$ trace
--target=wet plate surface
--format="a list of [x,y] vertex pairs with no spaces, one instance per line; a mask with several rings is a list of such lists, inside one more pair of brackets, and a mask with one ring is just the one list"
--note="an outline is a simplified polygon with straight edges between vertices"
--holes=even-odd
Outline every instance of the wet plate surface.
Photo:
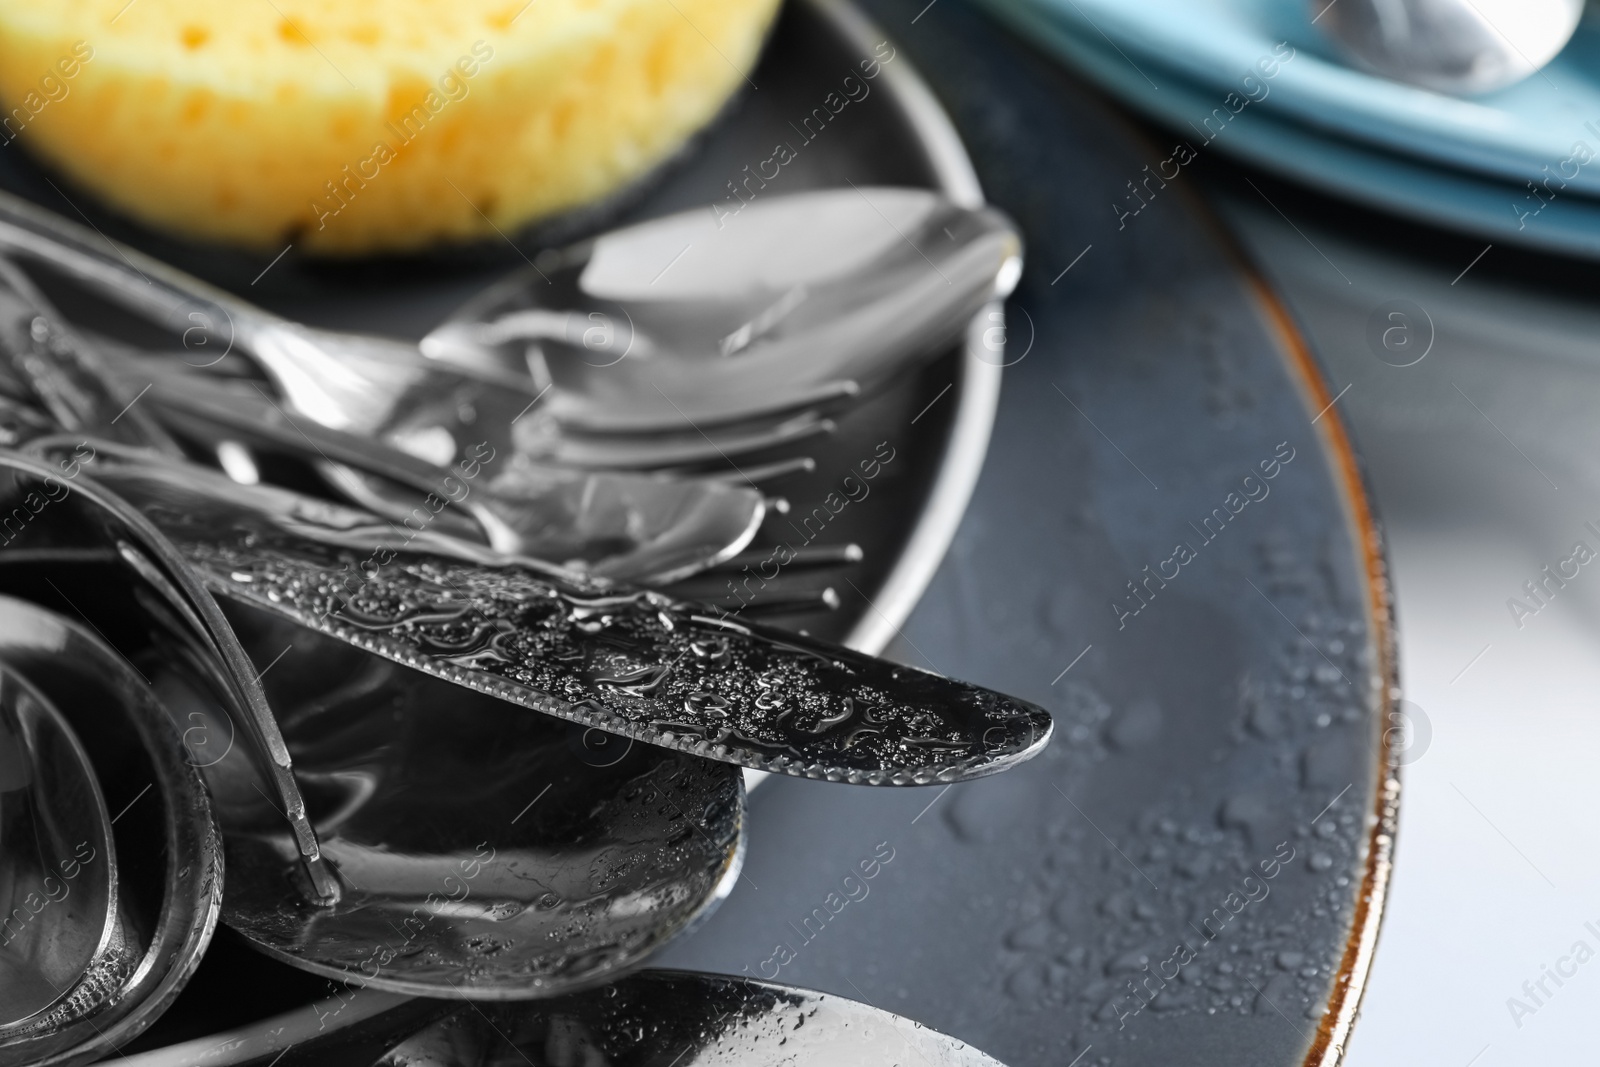
[[[954,117],[990,198],[1024,226],[1030,266],[1011,308],[1010,366],[984,474],[952,549],[892,651],[902,660],[1038,701],[1056,716],[1057,738],[1031,765],[949,790],[856,790],[798,780],[772,780],[751,797],[749,855],[736,892],[704,929],[658,961],[807,986],[870,1003],[940,1029],[1011,1066],[1331,1063],[1348,1036],[1385,894],[1395,794],[1383,747],[1394,665],[1381,551],[1333,401],[1273,305],[1178,179],[1150,180],[1147,206],[1121,219],[1111,209],[1168,154],[1143,143],[1089,91],[958,0],[870,2],[899,62],[916,63]],[[863,546],[862,570],[829,580],[847,600],[842,612],[789,615],[782,622],[835,634],[875,615],[855,594],[880,587],[870,576],[907,534],[890,520],[930,486],[948,430],[952,362],[930,370],[903,396],[886,394],[868,422],[783,493],[804,510],[883,440],[895,451],[869,499],[839,512],[827,533]],[[805,8],[794,6],[742,106],[658,192],[660,211],[706,200],[822,103],[848,71]],[[201,1040],[168,1063],[273,1058],[288,1033],[203,1038],[252,1017],[214,994],[231,973],[273,992],[251,1005],[256,1015],[290,1010],[302,1036],[406,1008],[370,989],[305,1006],[323,987],[238,954],[221,938],[184,1014],[171,1014],[146,1041]],[[877,97],[844,108],[783,174],[795,187],[867,180],[929,183],[928,156],[876,111]],[[404,308],[356,276],[317,298],[310,277],[278,294],[284,306],[333,325],[390,321],[396,331],[427,326],[461,294],[435,281]]]
[[1143,143],[1076,82],[961,3],[878,2],[869,8],[939,91],[975,159],[987,196],[1023,225],[1030,267],[1010,307],[1010,365],[982,479],[947,559],[891,652],[911,662],[1003,687],[1052,711],[1057,738],[1033,764],[943,793],[870,796],[775,780],[753,795],[747,881],[710,923],[661,962],[778,979],[858,998],[937,1027],[1012,1066],[1332,1063],[1348,1034],[1384,902],[1395,796],[1383,746],[1394,666],[1381,549],[1336,409],[1275,303],[1235,256],[1179,178],[1152,182],[1143,210],[1120,220],[1111,208],[1167,154]]

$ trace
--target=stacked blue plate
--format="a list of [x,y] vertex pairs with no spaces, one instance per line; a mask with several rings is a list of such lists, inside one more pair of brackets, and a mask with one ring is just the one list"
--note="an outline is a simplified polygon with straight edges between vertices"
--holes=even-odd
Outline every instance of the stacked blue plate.
[[1586,17],[1567,47],[1544,69],[1510,88],[1469,98],[1455,97],[1369,75],[1346,64],[1312,23],[1312,5],[1284,0],[983,0],[994,12],[1118,96],[1171,128],[1178,139],[1160,168],[1168,179],[1201,153],[1220,151],[1317,188],[1413,218],[1485,236],[1583,256],[1600,256],[1600,26]]

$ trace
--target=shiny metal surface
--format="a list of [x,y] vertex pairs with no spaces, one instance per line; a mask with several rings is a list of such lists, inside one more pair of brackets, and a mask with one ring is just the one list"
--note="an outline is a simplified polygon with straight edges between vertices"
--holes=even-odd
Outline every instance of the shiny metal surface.
[[[5,393],[13,399],[34,405],[66,431],[92,431],[125,443],[144,444],[177,455],[177,446],[145,411],[132,408],[133,394],[124,392],[99,353],[83,343],[76,334],[61,327],[60,318],[32,281],[8,260],[0,259],[0,358],[4,364]],[[127,423],[109,423],[112,411],[123,412]]]
[[[112,563],[114,569],[143,592],[137,610],[143,635],[158,632],[171,644],[171,654],[187,656],[202,671],[241,730],[295,837],[308,874],[322,896],[333,894],[335,886],[321,865],[316,841],[276,723],[262,693],[255,671],[217,605],[169,541],[132,506],[83,475],[84,465],[93,461],[96,448],[85,439],[48,464],[14,452],[0,451],[0,526],[8,536],[0,556],[6,566],[0,592],[15,592],[21,585],[37,591],[37,581],[48,576],[35,565],[91,560]],[[83,616],[83,610],[71,603],[63,608]]]
[[1008,296],[1021,272],[1021,240],[1009,221],[992,207],[965,208],[928,189],[853,187],[751,199],[652,219],[540,257],[539,262],[482,293],[420,342],[430,357],[527,373],[530,385],[547,374],[551,392],[539,411],[519,428],[522,449],[537,455],[558,447],[563,428],[602,433],[697,432],[705,427],[837,405],[905,369],[915,357],[936,357],[985,303]]
[[[622,589],[487,555],[487,550],[423,532],[407,547],[370,515],[268,487],[237,486],[219,475],[101,443],[93,470],[96,479],[141,510],[175,545],[213,591],[445,680],[608,733],[755,769],[858,784],[893,785],[947,783],[994,773],[1039,753],[1051,734],[1050,716],[1033,704],[807,638],[747,624],[653,592]],[[35,442],[59,463],[68,443]]]
[[[222,848],[203,781],[179,734],[193,723],[173,722],[136,669],[83,625],[16,598],[0,597],[0,663],[26,677],[56,708],[77,733],[112,814],[113,845],[99,858],[83,861],[57,902],[46,905],[46,910],[90,898],[87,872],[116,858],[115,956],[93,976],[94,992],[75,991],[70,995],[80,1014],[71,1018],[61,1009],[14,1033],[0,1031],[0,1063],[51,1065],[86,1062],[103,1057],[142,1032],[172,1003],[199,963],[214,930],[222,894]],[[9,958],[12,944],[0,949],[0,958]]]
[[455,468],[443,467],[366,437],[289,418],[279,405],[255,389],[230,389],[201,375],[180,373],[147,359],[130,376],[151,381],[151,399],[169,422],[218,447],[230,439],[285,450],[317,465],[331,485],[354,502],[400,525],[439,522],[461,536],[485,540],[498,552],[539,559],[564,568],[601,577],[656,585],[680,580],[729,559],[750,543],[767,509],[761,492],[747,485],[709,479],[682,480],[639,474],[573,470],[532,463],[524,453],[504,454],[505,442],[482,441]]
[[[278,430],[273,443],[305,447],[292,412],[337,433],[369,440],[324,463],[354,466],[365,473],[364,500],[388,499],[389,510],[411,515],[419,490],[442,508],[459,500],[484,529],[483,536],[500,550],[562,562],[597,562],[607,574],[634,580],[671,581],[732,556],[747,544],[763,513],[763,500],[756,490],[737,485],[682,486],[683,503],[670,503],[676,484],[660,479],[546,473],[513,460],[513,425],[538,399],[521,379],[462,375],[448,365],[423,358],[412,344],[377,337],[316,330],[262,311],[135,251],[113,248],[78,226],[0,192],[0,250],[90,287],[94,293],[182,331],[185,343],[210,344],[199,355],[185,350],[170,360],[174,369],[211,367],[234,351],[248,357],[268,381],[245,383],[243,402],[265,413],[247,424],[260,431]],[[209,415],[244,420],[237,405],[225,405],[213,397],[181,409],[190,417]],[[585,489],[600,490],[601,503],[573,511]],[[467,487],[480,469],[498,459],[489,479]],[[182,401],[186,387],[166,390],[168,402]],[[127,389],[130,399],[142,386]]]
[[1576,30],[1584,8],[1583,0],[1331,0],[1307,0],[1318,25],[1346,56],[1374,74],[1448,93],[1467,94],[1487,93],[1504,88],[1533,75],[1562,49]]
[[[963,350],[922,371],[901,399],[860,412],[862,431],[852,434],[847,418],[838,435],[812,437],[815,474],[772,483],[798,506],[816,502],[838,474],[887,436],[908,458],[890,472],[914,476],[880,479],[869,501],[854,504],[829,530],[826,547],[858,542],[866,549],[866,564],[795,567],[784,574],[802,588],[824,580],[836,586],[846,602],[842,610],[786,617],[790,624],[840,637],[854,631],[867,635],[851,642],[875,650],[895,632],[939,559],[976,475],[998,388],[1002,355],[993,342],[998,307],[981,315]],[[836,181],[841,173],[860,184],[934,182],[970,200],[979,199],[969,165],[946,117],[902,55],[883,69],[869,102],[851,109],[850,119],[785,173],[785,181],[799,188]],[[804,4],[787,13],[789,48],[775,55],[780,64],[757,76],[763,91],[735,118],[736,130],[714,130],[717,146],[691,164],[701,190],[720,187],[718,172],[745,141],[760,148],[762,127],[788,106],[801,106],[826,89],[826,72],[868,55],[884,37],[851,7]],[[276,289],[274,306],[292,316],[344,328],[408,331],[414,317],[420,332],[501,266],[432,279],[385,274],[379,295],[374,277],[314,278],[301,303],[292,303],[299,281]],[[195,1063],[231,1062],[254,1047],[268,1063],[297,1039],[345,1022],[388,994],[365,990],[316,1003],[253,1028],[223,1032],[182,1045]],[[241,1017],[212,998],[196,997],[170,1014],[161,1031],[181,1041],[198,1032],[196,1024],[209,1018],[216,1027],[233,1026]],[[260,296],[302,270],[291,254],[253,290],[246,288],[265,264],[253,264],[238,281],[238,291]],[[697,184],[674,177],[660,190],[668,211],[683,205]],[[84,205],[106,232],[121,237],[123,232]],[[756,474],[762,458],[738,461],[743,472]],[[268,672],[267,679],[293,663],[292,656]],[[295,1062],[298,1048],[286,1054],[279,1067]],[[196,272],[213,278],[210,259]],[[135,1061],[170,1062],[159,1053]],[[641,214],[661,210],[654,197]],[[916,549],[904,547],[914,526]],[[938,514],[919,521],[925,505]],[[173,253],[173,261],[198,264]]]
[[0,1062],[21,1063],[15,1048],[31,1034],[69,1027],[96,1011],[113,989],[114,977],[127,963],[117,921],[117,870],[109,815],[92,766],[77,736],[54,706],[11,666],[0,662],[0,905],[5,919],[0,924]]
[[637,975],[600,990],[537,1005],[495,1006],[482,1011],[460,1010],[400,1042],[375,1067],[511,1067],[517,1065],[640,1067],[736,1064],[740,1067],[887,1067],[892,1064],[924,1064],[928,1067],[1001,1067],[996,1061],[952,1038],[897,1015],[852,1000],[777,984],[690,972],[656,971]]
[[[230,610],[236,631],[263,669],[263,684],[281,723],[326,861],[341,885],[340,899],[333,906],[315,906],[298,880],[295,848],[247,760],[233,753],[206,769],[228,836],[229,891],[223,905],[223,920],[271,954],[302,968],[376,989],[479,1000],[547,997],[615,978],[693,926],[731,890],[743,853],[743,790],[737,769],[592,732],[549,717],[516,714],[492,696],[471,693],[253,608]],[[183,717],[225,722],[222,711],[174,677],[158,675],[154,683]]]

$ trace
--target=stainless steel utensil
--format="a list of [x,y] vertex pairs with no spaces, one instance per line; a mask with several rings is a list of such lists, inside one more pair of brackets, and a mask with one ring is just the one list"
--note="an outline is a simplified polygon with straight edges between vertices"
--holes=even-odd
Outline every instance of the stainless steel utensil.
[[0,1063],[28,1062],[16,1052],[31,1034],[67,1028],[97,1010],[114,989],[118,972],[128,964],[118,927],[116,858],[108,813],[93,768],[77,736],[53,705],[12,667],[0,663],[0,906],[6,919],[0,926]]
[[[53,1065],[84,1062],[106,1056],[135,1037],[169,1006],[196,969],[213,933],[222,894],[222,851],[206,791],[194,758],[179,738],[193,723],[174,723],[135,668],[82,625],[28,602],[0,595],[0,672],[16,670],[52,703],[79,738],[110,811],[111,846],[89,859],[74,845],[75,877],[66,877],[71,868],[54,870],[56,899],[47,883],[45,909],[0,951],[0,959],[15,960],[16,942],[27,942],[26,930],[58,926],[57,909],[76,921],[75,911],[94,898],[90,879],[115,863],[114,960],[94,973],[95,989],[75,991],[64,1004],[10,1033],[0,1030],[0,1064]],[[86,922],[66,930],[54,929],[57,952],[93,927]],[[66,806],[51,808],[48,817],[64,828],[72,813]],[[46,780],[56,790],[68,784],[65,776]],[[10,675],[0,673],[0,690],[10,687]],[[13,563],[0,554],[0,575]],[[14,909],[5,931],[16,934]],[[14,897],[25,887],[15,882]]]
[[[423,530],[404,534],[366,514],[268,487],[238,485],[217,473],[102,440],[91,447],[97,478],[149,515],[214,589],[438,676],[587,726],[755,769],[867,784],[918,784],[953,781],[992,773],[1036,753],[1049,737],[1050,716],[1037,706],[801,637],[768,633],[653,593],[624,590]],[[84,444],[69,437],[30,441],[28,449],[64,466],[75,462]],[[94,420],[107,422],[109,402],[104,394],[93,400]],[[293,786],[286,753],[280,771]]]
[[125,1057],[121,1067],[312,1067],[333,1067],[376,1062],[375,1067],[679,1067],[720,1063],[745,1067],[1001,1067],[994,1059],[924,1025],[867,1004],[787,985],[698,972],[649,969],[602,987],[537,1002],[459,1006],[366,990],[341,993],[246,1027]]
[[[1037,753],[1049,738],[1051,718],[1034,704],[806,638],[738,622],[654,592],[624,589],[492,555],[489,550],[425,531],[406,542],[373,516],[270,487],[236,485],[222,475],[101,441],[91,471],[96,480],[149,516],[214,592],[281,616],[421,671],[587,727],[754,769],[860,784],[924,784],[959,781],[1000,771]],[[44,438],[28,446],[58,464],[77,446],[71,439]]]
[[544,413],[560,424],[592,432],[695,432],[713,425],[817,408],[851,398],[921,357],[938,355],[986,302],[1008,295],[1021,273],[1021,240],[1011,222],[993,208],[965,209],[932,190],[853,187],[755,199],[733,211],[693,209],[613,231],[562,251],[542,253],[537,263],[485,291],[421,341],[422,352],[436,358],[526,374],[542,360],[552,385]]
[[574,571],[645,584],[666,584],[716,566],[742,551],[756,533],[767,509],[761,492],[746,486],[718,480],[678,481],[652,475],[579,471],[529,464],[524,456],[503,456],[486,440],[469,463],[447,469],[369,438],[294,419],[265,395],[250,389],[233,389],[194,374],[181,374],[148,360],[139,363],[140,376],[149,378],[151,400],[168,421],[204,439],[236,440],[286,449],[324,467],[326,477],[350,499],[408,529],[449,512],[463,511],[475,521],[491,547],[505,555],[531,557]]
[[[306,970],[384,990],[480,1000],[549,997],[617,977],[702,920],[730,891],[743,856],[743,792],[740,773],[729,766],[586,732],[556,719],[512,713],[502,702],[387,661],[257,609],[235,606],[229,613],[242,640],[263,666],[263,683],[280,719],[326,860],[342,885],[340,900],[330,907],[309,907],[294,878],[295,850],[247,761],[225,757],[207,772],[229,829],[226,922],[269,953]],[[156,684],[184,714],[213,720],[219,712],[177,679],[157,677]]]
[[[592,467],[652,468],[718,460],[831,429],[815,409],[850,399],[916,359],[936,355],[986,302],[1009,293],[1021,271],[1020,237],[994,209],[961,207],[928,190],[873,188],[808,193],[758,202],[719,229],[707,212],[689,212],[634,226],[554,254],[549,292],[538,290],[538,269],[491,288],[417,346],[384,338],[314,329],[282,319],[18,199],[0,193],[0,249],[55,270],[197,343],[208,367],[238,349],[267,375],[289,407],[330,428],[382,438],[404,450],[446,466],[464,456],[468,444],[500,435],[529,457]],[[665,273],[655,261],[666,242],[681,254]],[[552,358],[527,361],[530,340]]]
[[187,654],[245,736],[247,748],[292,834],[314,897],[332,901],[338,886],[324,866],[278,727],[260,689],[256,671],[209,593],[168,540],[135,508],[83,476],[84,464],[93,460],[96,448],[86,440],[68,446],[48,464],[17,453],[0,450],[0,555],[19,580],[27,577],[29,563],[105,561],[142,591],[140,629],[161,633],[177,654]]
[[1354,62],[1378,75],[1448,93],[1463,94],[1487,93],[1514,84],[1536,73],[1563,49],[1576,30],[1583,11],[1583,0],[1331,0],[1308,0],[1314,21]]
[[403,1040],[378,1061],[378,1067],[526,1067],[528,1063],[622,1067],[735,1064],[745,1067],[884,1067],[895,1064],[935,1067],[1001,1067],[996,1061],[950,1037],[882,1009],[835,996],[771,983],[692,972],[656,971],[642,973],[600,989],[537,1004],[462,1009]]
[[[92,234],[6,194],[0,194],[0,250],[46,266],[183,334],[210,338],[205,364],[238,350],[266,375],[274,397],[258,391],[255,404],[278,416],[278,429],[301,447],[304,427],[292,414],[351,439],[367,438],[359,469],[334,455],[317,461],[335,469],[334,486],[361,485],[365,505],[383,502],[407,516],[431,494],[441,507],[470,490],[475,502],[466,511],[484,526],[484,540],[511,554],[561,553],[551,563],[601,559],[605,573],[637,580],[669,581],[724,560],[747,545],[763,514],[763,499],[757,490],[737,484],[683,485],[668,480],[526,469],[513,459],[512,427],[536,399],[521,379],[472,377],[420,355],[415,345],[377,337],[321,331],[283,320],[130,250],[111,250]],[[36,306],[43,302],[26,282],[9,278],[10,286]],[[460,472],[488,467],[488,477],[468,488]],[[56,315],[48,315],[45,328],[70,338]],[[151,381],[133,384],[119,410]],[[183,398],[183,389],[167,389],[167,399]],[[213,417],[237,409],[213,405]]]

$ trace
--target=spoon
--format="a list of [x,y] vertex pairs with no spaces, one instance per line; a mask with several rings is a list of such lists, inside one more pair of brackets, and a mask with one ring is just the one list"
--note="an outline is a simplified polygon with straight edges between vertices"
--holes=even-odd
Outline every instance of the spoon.
[[401,1041],[379,1060],[377,1067],[524,1067],[528,1064],[591,1065],[626,1067],[727,1064],[742,1067],[886,1067],[893,1064],[935,1067],[1000,1067],[997,1061],[948,1036],[878,1008],[832,995],[771,983],[692,972],[650,970],[601,989],[534,1004],[498,1005],[459,1010]]
[[[215,603],[173,545],[135,509],[82,474],[85,463],[93,461],[96,446],[85,440],[67,447],[48,464],[18,453],[0,451],[0,529],[6,537],[0,552],[10,583],[34,581],[36,564],[106,562],[141,591],[137,620],[129,625],[139,637],[156,631],[200,670],[248,741],[246,747],[293,834],[306,877],[317,900],[334,900],[338,885],[324,867],[278,727],[260,690],[255,670]],[[99,591],[65,605],[81,617],[83,603],[95,607]],[[119,447],[103,441],[99,447]]]
[[[408,516],[431,494],[430,510],[472,497],[469,513],[484,529],[483,539],[512,554],[561,553],[552,562],[601,560],[603,573],[664,583],[715,565],[746,547],[758,528],[766,505],[759,491],[725,482],[692,483],[653,477],[527,469],[515,459],[510,435],[515,422],[537,399],[520,381],[466,377],[451,366],[421,357],[415,345],[381,338],[313,330],[252,307],[129,249],[118,259],[72,225],[0,193],[0,248],[69,275],[198,341],[210,329],[223,335],[209,342],[214,349],[246,353],[284,403],[254,387],[246,400],[271,416],[278,439],[303,448],[308,422],[365,442],[358,468],[322,456],[335,488],[356,487],[362,504],[382,503]],[[34,313],[31,322],[55,344],[79,354],[88,347],[66,330],[33,284],[11,269],[0,276]],[[106,414],[126,411],[149,378],[124,391],[107,379],[105,392],[128,392]],[[193,400],[183,414],[219,416],[237,408],[217,403],[196,413]],[[471,486],[462,474],[489,466],[489,477]],[[185,389],[166,389],[167,401],[181,405]],[[120,427],[106,436],[126,441],[133,437]],[[207,365],[224,357],[205,349]]]
[[662,583],[684,578],[734,556],[752,540],[766,510],[763,496],[753,488],[717,481],[682,482],[651,476],[531,469],[485,440],[468,448],[469,455],[451,470],[367,437],[328,428],[308,419],[296,420],[260,389],[232,390],[214,380],[175,372],[176,360],[120,357],[119,364],[133,363],[145,385],[117,396],[118,383],[94,349],[59,324],[60,318],[34,284],[13,265],[0,258],[0,345],[32,387],[33,398],[69,430],[86,426],[91,407],[114,440],[152,444],[175,456],[180,451],[163,430],[132,402],[148,394],[178,428],[216,444],[240,435],[288,448],[323,468],[331,483],[366,506],[384,510],[396,524],[433,522],[439,511],[471,519],[463,532],[508,554],[531,556],[607,576]]
[[[327,863],[342,885],[337,904],[308,907],[294,877],[296,851],[246,761],[230,754],[208,770],[213,792],[230,828],[224,920],[270,954],[302,969],[386,991],[488,1000],[546,997],[612,980],[700,922],[730,892],[743,857],[744,795],[736,768],[644,745],[598,744],[580,728],[545,716],[507,715],[504,703],[387,661],[254,608],[235,605],[228,612],[242,641],[263,667],[263,684],[280,720]],[[176,678],[157,677],[156,686],[184,716],[214,722],[220,713]]]
[[118,881],[110,818],[88,757],[73,730],[50,703],[11,666],[0,664],[0,907],[5,918],[0,925],[0,1062],[31,1062],[17,1051],[34,1034],[68,1026],[97,1009],[110,993],[109,983],[127,962],[117,922]]
[[[659,443],[648,436],[601,452],[620,467],[639,468],[710,461],[792,439],[799,406],[843,401],[959,336],[973,314],[990,298],[1009,294],[1021,271],[1020,240],[1008,221],[991,209],[964,209],[927,190],[871,188],[801,194],[754,205],[723,231],[709,232],[706,212],[685,212],[587,242],[546,259],[561,277],[537,308],[522,274],[488,290],[418,346],[389,339],[315,329],[284,320],[20,200],[0,193],[0,248],[22,256],[180,333],[198,357],[190,366],[213,366],[237,347],[269,377],[291,408],[331,428],[374,436],[445,466],[461,458],[468,442],[484,440],[511,453],[514,435],[528,456],[565,455],[549,418],[514,425],[544,394],[573,428],[665,429],[671,460],[653,463]],[[789,436],[772,441],[755,424],[723,443],[709,425],[761,418],[781,421]],[[530,340],[572,358],[550,360],[551,382],[543,381],[543,361],[525,359]],[[660,272],[661,242],[681,239],[682,261]],[[813,413],[808,432],[828,432]]]
[[1491,92],[1515,84],[1540,70],[1563,49],[1576,30],[1585,5],[1581,0],[1310,0],[1315,21],[1349,58],[1375,74],[1447,93],[1468,95]]
[[539,357],[553,384],[545,413],[561,425],[591,432],[631,433],[687,430],[836,403],[906,369],[915,358],[938,355],[986,303],[1009,294],[1021,273],[1021,240],[1013,225],[994,208],[962,208],[939,194],[918,188],[854,187],[767,198],[744,206],[730,219],[699,208],[648,221],[539,257],[539,261],[475,297],[419,343],[424,354],[468,366],[527,372]]
[[[100,996],[92,1012],[55,1014],[15,1038],[0,1037],[0,1063],[56,1064],[106,1056],[139,1034],[168,1007],[195,970],[211,938],[222,894],[222,853],[204,784],[172,721],[135,668],[84,627],[27,601],[0,595],[0,688],[6,687],[9,669],[24,675],[75,730],[112,812],[113,843],[102,854],[116,857],[118,964],[102,970]],[[82,864],[63,901],[87,898],[92,860]],[[70,811],[63,806],[54,815],[64,823]]]
[[[190,745],[193,758],[204,766],[225,834],[230,878],[223,919],[265,949],[308,970],[384,988],[446,996],[535,996],[602,979],[630,967],[691,926],[725,895],[741,856],[742,782],[734,768],[641,746],[627,763],[628,746],[602,735],[573,738],[569,725],[543,716],[508,715],[504,703],[412,672],[273,616],[240,607],[234,619],[255,642],[258,663],[233,672],[257,684],[270,680],[305,767],[287,804],[271,777],[292,759],[275,720],[276,759],[264,769],[248,745],[221,744],[252,724],[215,678],[194,679],[193,669],[216,657],[189,657],[188,671],[160,670],[156,691],[189,734],[218,746]],[[78,470],[0,553],[0,582],[8,589],[43,583],[67,609],[90,603],[106,625],[138,613],[106,606],[115,582],[93,572],[86,591],[50,578],[50,564],[121,571],[137,559],[136,574],[182,608],[170,581],[131,543],[130,530],[106,534],[107,519],[85,504],[124,503]],[[0,466],[19,487],[0,496],[1,515],[32,471],[55,471],[0,452]],[[347,686],[312,710],[303,688],[318,678]],[[301,841],[317,844],[313,881]],[[302,825],[285,825],[285,808],[294,804]],[[271,669],[298,648],[306,660]],[[158,665],[181,659],[162,648]],[[233,626],[219,627],[238,648]],[[161,461],[185,478],[183,464]]]
[[[1035,705],[816,641],[721,618],[655,593],[622,589],[529,560],[515,560],[426,529],[406,536],[366,514],[270,487],[241,485],[207,470],[104,440],[93,446],[70,437],[33,440],[28,449],[77,471],[82,447],[112,460],[95,467],[96,476],[150,517],[215,590],[439,677],[597,729],[755,769],[863,784],[922,784],[958,781],[995,772],[1037,753],[1049,737],[1051,718]],[[110,417],[104,394],[95,400],[96,421]],[[294,787],[285,753],[276,772]]]
[[364,437],[288,418],[278,405],[257,392],[236,390],[192,374],[181,374],[146,359],[139,368],[152,382],[150,395],[168,423],[204,440],[239,439],[288,451],[312,461],[327,460],[328,476],[345,496],[401,525],[431,523],[447,502],[468,510],[496,552],[531,557],[598,576],[658,585],[680,580],[732,558],[752,540],[762,521],[766,508],[762,494],[748,487],[713,480],[677,481],[655,476],[589,472],[533,466],[513,455],[492,469],[497,453],[486,441],[474,461],[450,470]]
[[[597,730],[753,769],[859,784],[944,784],[997,772],[1038,753],[1050,735],[1051,717],[1036,705],[805,637],[737,621],[651,591],[632,590],[489,554],[488,550],[426,531],[405,544],[373,516],[270,487],[236,485],[219,474],[105,442],[96,442],[93,477],[149,517],[214,591],[443,679]],[[67,462],[77,444],[70,438],[43,438],[28,446],[57,463]]]
[[[543,1001],[463,1007],[440,1001],[398,1000],[389,994],[360,991],[343,994],[230,1031],[132,1055],[118,1062],[124,1067],[333,1067],[375,1063],[376,1067],[679,1067],[725,1064],[757,1067],[1001,1067],[995,1060],[919,1023],[855,1001],[786,985],[698,972],[646,970],[600,988]],[[323,1026],[328,1016],[338,1019],[333,1030]]]

